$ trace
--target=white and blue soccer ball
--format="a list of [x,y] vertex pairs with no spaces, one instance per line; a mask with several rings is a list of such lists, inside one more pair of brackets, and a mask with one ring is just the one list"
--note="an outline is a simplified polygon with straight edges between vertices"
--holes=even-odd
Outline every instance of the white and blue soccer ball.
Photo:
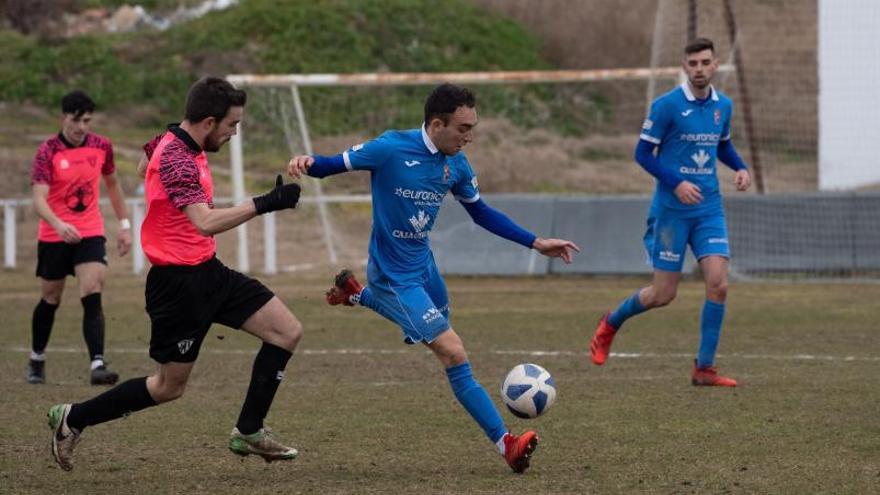
[[501,387],[501,393],[503,401],[512,414],[523,419],[535,418],[546,412],[554,402],[556,397],[556,388],[555,383],[550,373],[540,366],[529,363],[524,363],[516,366],[508,373]]

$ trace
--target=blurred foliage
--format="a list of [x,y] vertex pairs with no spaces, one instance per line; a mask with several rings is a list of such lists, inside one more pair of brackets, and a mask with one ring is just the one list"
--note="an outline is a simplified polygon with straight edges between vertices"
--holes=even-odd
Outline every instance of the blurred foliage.
[[[185,93],[192,82],[202,76],[236,73],[315,73],[508,70],[549,69],[550,65],[540,57],[540,42],[514,20],[484,10],[465,0],[426,1],[422,0],[244,0],[238,5],[171,28],[164,32],[148,31],[120,34],[96,34],[60,40],[42,40],[13,31],[0,31],[0,102],[34,102],[54,110],[62,94],[76,87],[90,93],[103,110],[145,108],[150,122],[158,124],[179,117]],[[347,115],[380,111],[385,104],[379,91],[367,98],[314,88],[311,95],[325,112],[308,117],[318,132],[329,132]],[[481,104],[503,104],[516,91],[518,100],[528,102],[511,118],[525,125],[533,124],[531,115],[543,105],[555,105],[541,87],[484,87],[479,90]],[[412,116],[420,115],[425,89],[400,89],[412,99],[401,112],[412,125]],[[79,6],[114,6],[120,3],[115,0],[85,0]],[[157,0],[141,4],[166,9],[175,1]],[[565,133],[575,132],[576,128],[564,128]],[[576,116],[579,109],[571,108],[571,115]],[[570,122],[560,121],[559,125],[572,126]]]

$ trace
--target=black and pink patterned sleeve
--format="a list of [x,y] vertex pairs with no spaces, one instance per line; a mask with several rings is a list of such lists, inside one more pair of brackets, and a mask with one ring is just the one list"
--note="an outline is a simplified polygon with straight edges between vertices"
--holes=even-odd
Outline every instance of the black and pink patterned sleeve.
[[143,148],[147,160],[151,159],[154,152],[164,135],[163,133],[156,136],[144,145]]
[[53,172],[52,159],[53,153],[51,147],[48,142],[45,142],[39,147],[33,162],[31,176],[31,184],[41,184],[50,185],[53,179]]
[[159,176],[161,183],[173,205],[180,210],[191,204],[203,203],[210,204],[210,200],[200,184],[199,170],[194,158],[184,143],[175,141],[164,148],[159,162]]
[[115,172],[116,168],[112,143],[108,138],[101,136],[96,136],[98,143],[97,147],[105,151],[105,159],[101,171],[102,175],[109,175]]

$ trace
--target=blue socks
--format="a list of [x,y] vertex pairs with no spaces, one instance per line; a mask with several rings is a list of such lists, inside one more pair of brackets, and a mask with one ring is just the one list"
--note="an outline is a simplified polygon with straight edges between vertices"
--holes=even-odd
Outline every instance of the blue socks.
[[[701,338],[697,361],[698,367],[707,367],[713,365],[721,330],[725,309],[724,303],[717,303],[707,299],[704,303],[701,315]],[[608,322],[618,331],[626,320],[647,310],[639,301],[639,295],[640,291],[636,291],[633,295],[622,302],[618,308],[609,315]]]
[[721,331],[722,322],[724,317],[725,305],[707,299],[704,303],[701,316],[701,338],[697,360],[697,366],[702,368],[713,365]]
[[451,387],[457,399],[483,430],[487,436],[493,443],[497,443],[507,432],[506,428],[499,412],[483,387],[474,379],[469,362],[445,369]]
[[618,331],[626,320],[647,310],[640,302],[638,297],[641,290],[638,290],[631,296],[622,302],[616,310],[609,315],[608,322]]

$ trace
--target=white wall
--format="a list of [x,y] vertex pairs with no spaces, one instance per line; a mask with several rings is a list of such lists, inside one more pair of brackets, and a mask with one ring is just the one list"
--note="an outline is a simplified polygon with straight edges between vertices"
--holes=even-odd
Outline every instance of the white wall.
[[818,49],[819,81],[819,188],[823,190],[848,189],[880,182],[880,161],[877,150],[880,145],[880,0],[819,0],[819,45]]

